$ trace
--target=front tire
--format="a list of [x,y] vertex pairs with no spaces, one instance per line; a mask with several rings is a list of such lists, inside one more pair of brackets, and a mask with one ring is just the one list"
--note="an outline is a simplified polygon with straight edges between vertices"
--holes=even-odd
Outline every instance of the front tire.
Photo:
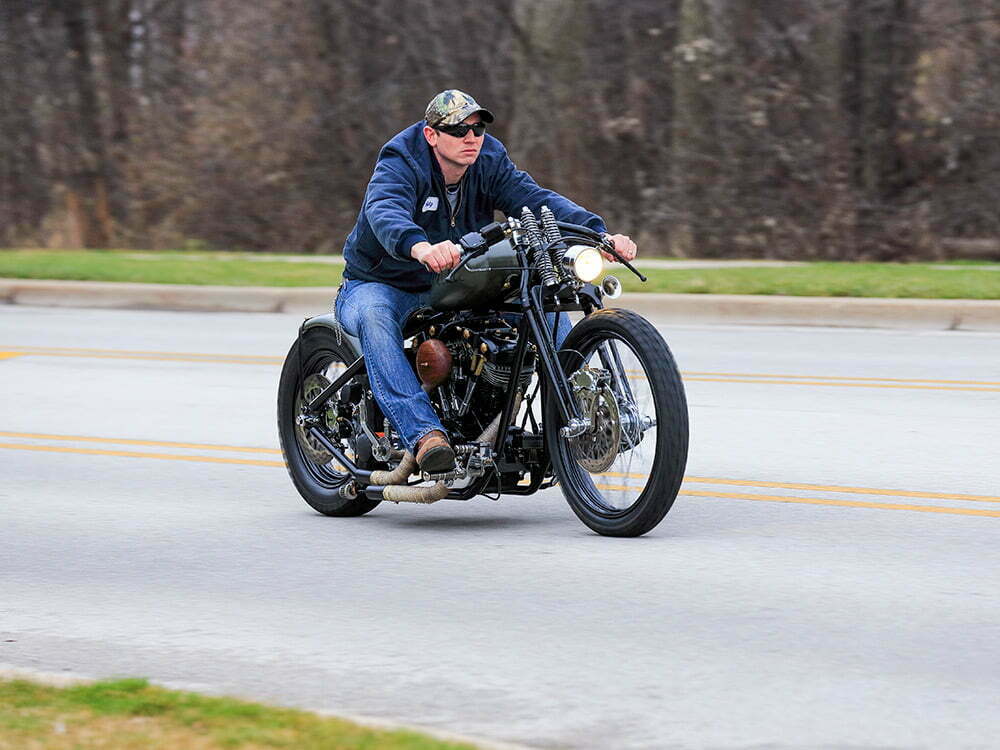
[[295,487],[306,502],[321,514],[340,517],[357,516],[367,513],[379,504],[380,500],[370,500],[363,493],[352,499],[341,496],[339,490],[351,480],[350,474],[317,444],[312,443],[295,423],[305,397],[315,397],[320,390],[317,384],[328,383],[340,375],[357,357],[350,343],[345,340],[338,341],[333,331],[328,328],[317,326],[304,331],[290,349],[284,363],[279,383],[277,413],[279,439],[286,466]]
[[603,536],[638,537],[655,527],[670,509],[678,493],[686,464],[689,434],[687,405],[682,380],[667,344],[653,325],[634,312],[618,309],[605,309],[588,316],[573,328],[561,347],[560,360],[566,376],[577,383],[569,384],[580,409],[593,417],[591,429],[577,437],[565,438],[559,433],[563,422],[550,388],[545,407],[545,435],[554,470],[570,506],[584,524]]

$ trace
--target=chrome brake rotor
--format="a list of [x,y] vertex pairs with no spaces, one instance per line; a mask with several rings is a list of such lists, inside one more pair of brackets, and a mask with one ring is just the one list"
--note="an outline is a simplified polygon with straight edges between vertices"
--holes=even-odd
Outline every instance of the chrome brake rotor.
[[574,392],[583,417],[589,420],[591,426],[585,432],[569,440],[574,457],[583,468],[592,473],[602,472],[611,466],[620,451],[622,434],[619,408],[613,393],[607,386],[598,387],[598,380],[588,367],[573,374]]
[[[307,427],[296,423],[296,437],[300,447],[310,460],[318,464],[325,465],[333,460],[333,455],[326,451],[317,440],[308,434]],[[321,373],[314,373],[304,379],[301,395],[297,400],[295,413],[300,414],[304,405],[319,395],[331,382]],[[332,416],[328,413],[324,415],[328,419]]]

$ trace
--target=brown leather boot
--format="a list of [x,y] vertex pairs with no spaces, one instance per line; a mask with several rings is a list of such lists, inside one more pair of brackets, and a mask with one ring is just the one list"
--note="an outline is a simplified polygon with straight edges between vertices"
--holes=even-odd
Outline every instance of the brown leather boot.
[[444,473],[455,469],[455,454],[446,436],[439,430],[433,430],[423,437],[417,444],[416,459],[421,471],[429,473]]

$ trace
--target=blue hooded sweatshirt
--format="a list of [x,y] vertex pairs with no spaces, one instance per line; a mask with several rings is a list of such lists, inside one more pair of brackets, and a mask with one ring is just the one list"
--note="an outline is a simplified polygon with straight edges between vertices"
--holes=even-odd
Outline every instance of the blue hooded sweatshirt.
[[421,121],[400,132],[382,147],[355,226],[344,245],[345,278],[382,282],[407,291],[424,291],[430,287],[434,274],[409,256],[410,247],[423,240],[434,244],[446,240],[456,242],[466,233],[477,230],[494,220],[494,209],[508,216],[519,216],[524,205],[536,213],[546,204],[559,220],[580,224],[601,232],[607,231],[602,218],[554,192],[542,188],[525,172],[516,168],[502,143],[487,134],[478,158],[466,171],[461,181],[455,211],[449,204],[440,167],[422,133],[425,122]]

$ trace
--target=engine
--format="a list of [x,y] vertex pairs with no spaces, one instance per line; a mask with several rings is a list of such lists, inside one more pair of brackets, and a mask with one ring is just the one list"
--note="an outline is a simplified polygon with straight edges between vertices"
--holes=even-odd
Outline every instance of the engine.
[[497,316],[470,318],[457,318],[442,326],[431,326],[418,338],[420,342],[414,353],[414,364],[424,388],[438,407],[443,421],[450,431],[472,439],[501,411],[512,388],[526,392],[536,367],[536,354],[533,345],[527,350],[519,372],[513,372],[517,353],[517,330],[507,321]]

